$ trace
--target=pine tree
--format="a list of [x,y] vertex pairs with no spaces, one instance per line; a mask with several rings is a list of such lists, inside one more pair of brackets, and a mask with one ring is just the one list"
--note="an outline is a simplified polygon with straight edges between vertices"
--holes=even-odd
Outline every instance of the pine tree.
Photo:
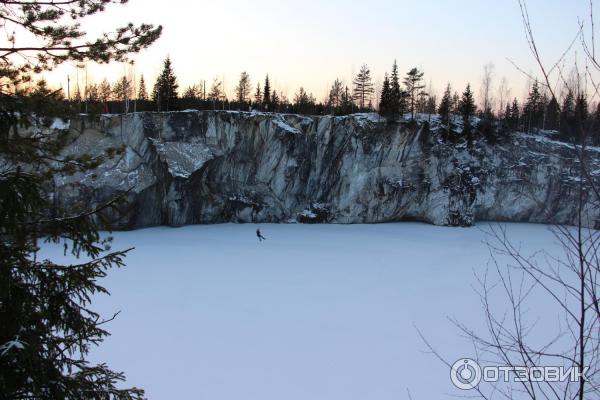
[[126,76],[122,76],[114,85],[112,90],[115,100],[120,101],[128,101],[132,96],[133,88],[130,80],[128,80]]
[[130,80],[125,76],[123,76],[116,82],[113,88],[113,92],[115,100],[119,101],[124,103],[124,112],[128,114],[129,108],[129,101],[133,96],[133,87]]
[[[50,189],[56,177],[87,173],[118,150],[113,149],[105,155],[97,158],[84,154],[65,155],[63,149],[82,132],[52,129],[51,124],[57,119],[68,119],[70,114],[60,91],[50,90],[43,81],[34,86],[30,82],[30,73],[43,73],[65,62],[95,62],[126,61],[128,53],[145,49],[160,36],[161,30],[150,25],[130,25],[113,29],[116,34],[101,34],[97,38],[85,36],[80,24],[83,17],[103,12],[107,3],[103,0],[56,2],[47,1],[3,2],[0,23],[4,29],[27,34],[14,36],[11,45],[12,57],[3,57],[0,77],[3,83],[0,92],[0,157],[3,161],[0,186],[0,399],[143,399],[143,390],[122,388],[123,374],[111,370],[105,363],[97,364],[88,359],[90,351],[108,335],[102,317],[94,312],[89,303],[98,295],[108,293],[101,282],[111,268],[123,265],[126,251],[109,251],[109,241],[101,239],[100,230],[110,230],[111,226],[102,215],[107,212],[116,212],[116,198],[103,204],[93,205],[76,202],[65,208]],[[60,244],[66,252],[82,259],[69,264],[63,264],[61,259],[43,260],[39,253],[39,244],[45,241]],[[43,130],[44,134],[30,135],[32,129]]]
[[94,103],[99,101],[99,89],[98,85],[94,84],[91,84],[86,87],[86,97],[88,102]]
[[250,77],[248,73],[242,72],[239,79],[238,84],[235,89],[236,99],[240,107],[243,108],[248,99],[250,95],[251,89]]
[[106,79],[102,79],[104,80],[100,83],[99,90],[99,97],[102,102],[106,104],[106,103],[110,101],[112,96],[112,89],[110,84]]
[[163,69],[161,73],[158,77],[153,92],[153,101],[156,103],[158,111],[170,111],[176,109],[178,97],[178,86],[177,79],[174,73],[170,57],[167,57],[163,64]]
[[419,71],[417,68],[412,68],[407,74],[404,80],[404,82],[408,96],[409,102],[409,109],[411,113],[411,117],[414,121],[416,108],[417,99],[420,95],[425,87],[426,86],[421,83],[423,78],[424,73]]
[[140,78],[138,93],[137,96],[137,100],[143,101],[147,101],[148,100],[148,96],[145,82],[144,77],[142,74]]
[[366,64],[361,67],[359,72],[355,78],[353,82],[354,86],[354,98],[358,103],[360,110],[364,110],[370,99],[370,96],[373,94],[374,90],[369,68]]
[[195,85],[188,86],[184,91],[182,95],[183,100],[184,99],[191,100],[198,100],[201,96],[201,90],[198,85],[194,84]]
[[271,106],[271,87],[268,75],[267,73],[265,80],[265,82],[263,92],[263,106],[264,110],[269,111]]
[[452,102],[451,87],[449,82],[445,91],[439,106],[438,110],[439,116],[440,114],[442,124],[447,125],[449,124],[450,116],[452,109]]
[[300,87],[298,93],[295,94],[294,101],[294,106],[297,112],[303,114],[310,113],[310,109],[314,106],[314,98],[305,91],[303,87]]
[[223,98],[222,83],[218,78],[214,78],[211,87],[208,98],[212,101],[213,105],[213,110],[216,109],[216,104],[221,101],[224,100]]
[[380,100],[379,107],[379,114],[385,117],[390,117],[392,112],[391,101],[391,93],[390,82],[387,73],[384,75],[384,79],[382,87]]
[[202,85],[194,84],[189,86],[184,90],[178,103],[180,107],[186,109],[190,109],[197,108],[199,104],[200,98],[201,100],[203,96],[203,92]]
[[471,138],[471,124],[470,119],[475,113],[477,108],[475,102],[473,93],[471,90],[470,84],[468,84],[465,90],[462,95],[460,103],[460,113],[462,117],[463,121],[463,133],[469,134],[469,141]]
[[208,97],[211,100],[215,101],[219,101],[221,100],[223,95],[222,88],[222,82],[218,78],[214,78],[211,87]]
[[73,101],[77,103],[81,103],[82,99],[81,91],[80,90],[79,85],[77,85],[76,88],[75,93],[73,99]]

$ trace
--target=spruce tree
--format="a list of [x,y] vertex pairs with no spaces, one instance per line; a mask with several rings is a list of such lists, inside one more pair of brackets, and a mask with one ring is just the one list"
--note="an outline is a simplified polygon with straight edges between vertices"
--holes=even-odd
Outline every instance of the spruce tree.
[[370,96],[373,94],[374,90],[371,76],[370,71],[366,64],[361,67],[359,72],[353,81],[354,85],[354,98],[358,103],[359,108],[362,112],[370,100]]
[[455,91],[452,98],[452,113],[456,114],[460,114],[460,97],[457,91]]
[[137,100],[144,101],[148,101],[148,97],[147,90],[143,74],[140,78],[138,93],[137,96]]
[[405,110],[405,94],[402,90],[400,84],[399,78],[398,67],[395,59],[392,67],[392,71],[389,84],[390,85],[389,108],[389,112],[392,119],[396,120],[398,116],[403,114]]
[[163,64],[163,69],[161,73],[158,77],[153,92],[153,101],[156,103],[158,111],[171,111],[176,109],[178,97],[178,86],[177,79],[173,70],[170,57],[167,57]]
[[429,94],[427,98],[427,100],[424,111],[431,117],[431,114],[435,114],[436,112],[437,100],[437,96]]
[[580,94],[577,98],[575,104],[575,115],[579,124],[584,124],[588,117],[589,112],[588,109],[588,105],[587,98],[584,94]]
[[269,111],[271,110],[271,87],[268,75],[267,73],[265,80],[265,82],[263,92],[263,102],[262,100],[264,110]]
[[546,107],[545,116],[545,123],[544,129],[558,130],[559,126],[560,112],[560,108],[558,102],[554,96],[552,98]]
[[275,90],[273,90],[271,98],[271,108],[273,112],[279,112],[280,103],[280,99]]
[[392,113],[391,102],[391,91],[389,79],[387,73],[385,73],[382,87],[380,100],[379,105],[379,114],[385,117],[390,117]]
[[538,127],[542,129],[547,129],[545,123],[546,125],[547,113],[547,108],[549,104],[548,94],[544,92],[541,97],[541,98],[539,106],[539,123]]
[[405,113],[409,112],[409,95],[407,91],[403,89],[402,88],[400,92],[399,109],[399,115],[403,117]]
[[521,118],[520,113],[520,109],[517,98],[514,98],[511,108],[510,113],[510,127],[514,130],[518,130],[520,127]]
[[341,106],[342,112],[343,114],[347,114],[351,112],[353,106],[352,97],[350,94],[350,90],[349,89],[346,85],[342,94]]
[[421,91],[417,97],[416,108],[417,113],[421,113],[422,114],[426,113],[427,101],[429,95],[425,91]]
[[592,126],[591,133],[592,137],[590,139],[591,143],[597,147],[600,143],[600,102],[596,104],[596,109],[595,109],[592,121]]
[[589,112],[587,99],[586,95],[582,93],[577,96],[575,104],[574,112],[575,116],[574,133],[574,138],[578,141],[576,142],[582,143],[586,139],[584,136],[587,131],[586,126]]
[[254,104],[257,109],[260,109],[263,101],[263,99],[260,82],[259,82],[256,87],[256,89],[254,97]]
[[537,80],[535,80],[531,88],[529,93],[528,98],[524,106],[523,115],[524,120],[526,127],[527,132],[530,132],[532,129],[541,127],[543,112],[542,96],[539,89],[539,85]]
[[576,130],[575,98],[573,92],[569,90],[563,101],[560,117],[560,133],[565,139],[574,140],[577,136],[575,132]]
[[340,80],[336,78],[330,90],[327,104],[330,109],[331,115],[336,115],[336,114],[342,105],[342,99],[344,90],[342,84]]
[[[14,56],[1,58],[0,79],[4,83],[0,89],[0,157],[3,161],[0,184],[0,399],[136,399],[144,397],[141,389],[122,387],[123,373],[113,371],[106,364],[90,362],[88,353],[108,335],[103,318],[91,309],[90,302],[95,295],[108,293],[101,281],[111,268],[123,265],[126,251],[110,251],[110,241],[101,237],[99,230],[110,230],[111,226],[102,215],[111,209],[115,212],[116,199],[92,207],[88,204],[72,204],[66,209],[50,191],[56,176],[88,172],[119,150],[115,148],[98,158],[83,154],[66,156],[63,152],[65,145],[77,139],[78,132],[51,128],[53,121],[70,118],[70,113],[59,91],[51,90],[41,81],[35,87],[30,82],[31,73],[40,73],[66,62],[126,62],[128,54],[146,48],[160,36],[161,27],[131,24],[94,38],[85,38],[80,22],[84,17],[103,12],[109,2],[102,0],[53,2],[46,1],[2,2],[0,21],[4,29],[14,32],[10,53]],[[65,252],[81,259],[71,264],[62,264],[59,259],[43,260],[38,251],[41,242],[50,242],[62,246]],[[29,135],[32,129],[42,134]]]
[[475,113],[477,108],[475,102],[473,93],[471,90],[470,84],[468,84],[465,90],[462,95],[460,102],[460,113],[462,117],[463,123],[463,133],[467,133],[469,140],[471,139],[471,124],[470,119]]
[[503,116],[502,115],[504,126],[505,126],[510,129],[511,127],[510,117],[511,111],[511,107],[509,102],[507,101]]
[[439,116],[440,114],[442,124],[447,125],[449,124],[452,107],[452,99],[451,88],[450,83],[448,83],[445,91],[440,103],[438,110]]

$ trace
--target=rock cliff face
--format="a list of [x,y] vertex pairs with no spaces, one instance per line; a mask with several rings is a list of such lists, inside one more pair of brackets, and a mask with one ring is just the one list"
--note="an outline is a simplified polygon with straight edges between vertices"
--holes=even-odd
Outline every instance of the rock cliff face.
[[[482,140],[471,143],[448,143],[438,131],[424,123],[387,123],[373,114],[358,114],[342,117],[310,117],[290,115],[217,111],[187,111],[170,113],[144,113],[104,116],[91,120],[85,117],[70,122],[74,140],[66,152],[98,154],[110,147],[120,147],[124,150],[94,171],[55,179],[56,200],[66,203],[82,202],[94,206],[128,190],[126,213],[117,223],[118,229],[130,229],[150,226],[229,222],[297,222],[370,223],[406,220],[418,220],[440,225],[467,226],[481,220],[576,224],[579,180],[577,151],[573,146],[538,136],[517,134],[501,143],[491,145]],[[590,190],[585,193],[584,224],[596,228],[600,223],[600,213]],[[599,148],[589,148],[587,155],[592,176],[600,175]]]

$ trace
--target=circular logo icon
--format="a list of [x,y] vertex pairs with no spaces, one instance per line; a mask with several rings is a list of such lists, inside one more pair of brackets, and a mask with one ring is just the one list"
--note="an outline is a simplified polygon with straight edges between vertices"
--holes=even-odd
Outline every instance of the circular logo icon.
[[482,378],[482,372],[481,368],[477,362],[471,359],[465,358],[456,361],[452,366],[450,376],[453,384],[458,388],[464,390],[469,390],[475,388],[480,382]]

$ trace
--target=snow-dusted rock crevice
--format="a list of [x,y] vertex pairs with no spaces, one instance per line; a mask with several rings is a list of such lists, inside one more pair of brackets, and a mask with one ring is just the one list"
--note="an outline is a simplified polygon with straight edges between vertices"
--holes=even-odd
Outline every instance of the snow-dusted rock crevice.
[[[389,123],[374,114],[359,114],[341,117],[312,117],[293,115],[220,111],[187,111],[168,113],[140,113],[125,115],[101,116],[94,120],[83,116],[64,126],[72,129],[75,139],[65,152],[99,154],[111,147],[123,150],[94,171],[55,179],[56,197],[62,203],[99,204],[127,190],[127,210],[117,223],[117,228],[130,229],[154,225],[174,225],[227,222],[310,222],[369,223],[406,220],[417,220],[442,225],[467,226],[481,220],[576,224],[580,163],[574,146],[539,136],[516,134],[509,140],[493,145],[480,140],[469,146],[464,143],[448,143],[425,123]],[[584,224],[598,228],[600,215],[591,192],[585,192]],[[600,179],[600,149],[588,148],[591,177]]]

